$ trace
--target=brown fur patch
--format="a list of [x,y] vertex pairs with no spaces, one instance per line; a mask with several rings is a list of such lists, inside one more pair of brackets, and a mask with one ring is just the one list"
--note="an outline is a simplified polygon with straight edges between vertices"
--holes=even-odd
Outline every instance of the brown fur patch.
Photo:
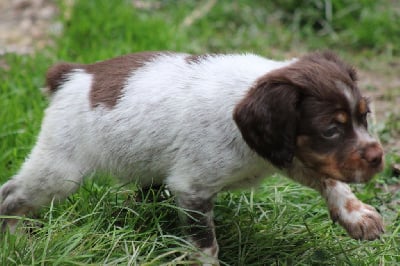
[[334,178],[338,180],[347,181],[341,172],[338,166],[338,163],[333,154],[320,154],[315,152],[311,150],[306,147],[300,147],[296,152],[296,156],[308,167],[313,169],[322,175],[324,175],[327,177]]
[[[343,178],[338,166],[338,162],[335,158],[334,153],[319,153],[310,148],[310,146],[314,141],[312,137],[302,135],[297,137],[297,143],[296,156],[308,167],[327,177],[333,177],[340,180]],[[334,181],[331,179],[327,179],[328,181],[327,185],[332,184],[330,183]]]
[[52,66],[47,70],[46,77],[46,82],[47,92],[50,94],[54,93],[59,87],[61,85],[65,82],[66,76],[66,75],[70,73],[75,69],[83,68],[82,67],[82,65],[70,63],[59,63]]
[[247,94],[236,106],[233,113],[233,117],[244,139],[250,148],[279,168],[288,167],[291,163],[293,159],[296,146],[296,103],[298,100],[298,92],[297,88],[289,83],[284,81],[282,76],[286,74],[285,69],[273,71],[258,79],[253,87],[249,90]]
[[121,94],[122,89],[126,80],[130,74],[161,54],[168,54],[168,52],[141,52],[127,55],[91,64],[59,63],[49,68],[46,75],[46,85],[49,93],[55,92],[65,81],[66,75],[70,73],[75,69],[83,69],[88,73],[93,75],[93,81],[89,97],[90,104],[92,108],[102,104],[110,108],[115,106]]
[[122,90],[128,76],[134,71],[140,68],[147,63],[163,53],[159,52],[142,52],[140,53],[132,54],[115,58],[108,60],[88,65],[85,66],[85,70],[94,76],[93,82],[89,97],[91,107],[94,108],[101,104],[103,104],[110,108],[114,107],[121,95]]
[[329,176],[338,180],[347,181],[345,176],[343,176],[343,175],[338,167],[338,163],[334,156],[326,156],[326,157],[321,166],[318,170],[318,172],[323,173]]
[[351,199],[347,200],[345,204],[345,208],[349,213],[355,211],[359,210],[362,206],[359,200],[355,199]]

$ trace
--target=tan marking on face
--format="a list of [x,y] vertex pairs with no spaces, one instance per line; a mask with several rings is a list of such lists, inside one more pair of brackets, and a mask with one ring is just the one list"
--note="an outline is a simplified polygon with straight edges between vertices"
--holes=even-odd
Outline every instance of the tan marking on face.
[[93,82],[89,97],[91,107],[94,108],[103,103],[106,107],[111,108],[115,106],[122,93],[122,90],[128,77],[136,70],[142,67],[147,63],[156,57],[166,53],[164,52],[142,52],[140,53],[132,54],[115,58],[108,60],[83,66],[88,73],[93,75]]
[[356,150],[354,150],[349,152],[349,156],[346,159],[340,166],[342,170],[343,175],[347,177],[347,181],[350,182],[365,182],[372,178],[374,171],[371,171],[371,170],[366,160],[362,159],[360,152]]
[[309,141],[309,137],[305,136],[298,136],[296,140],[296,143],[299,148],[304,147],[308,142]]
[[363,160],[359,151],[355,148],[347,152],[344,158],[340,158],[343,160],[337,160],[336,153],[326,154],[320,154],[312,151],[309,147],[310,141],[313,140],[306,136],[297,136],[297,143],[296,157],[298,158],[308,167],[319,173],[323,178],[323,176],[346,182],[367,182],[372,176],[373,172],[377,172],[375,169],[369,170],[367,161]]
[[358,106],[358,110],[360,114],[366,114],[368,111],[368,105],[366,99],[362,98],[359,102]]
[[[323,174],[327,174],[329,177],[331,172],[337,172],[337,170],[332,170],[337,168],[336,166],[336,162],[333,157],[333,155],[319,154],[309,149],[310,138],[306,136],[298,136],[296,140],[297,147],[296,156],[308,167],[312,168],[316,171]],[[337,176],[337,174],[334,175]]]
[[350,213],[354,211],[356,211],[360,210],[362,206],[359,200],[355,199],[348,199],[345,204],[345,206],[344,206],[346,210]]
[[324,159],[325,156],[316,153],[311,151],[307,146],[308,142],[308,137],[302,138],[297,137],[297,144],[298,148],[296,152],[296,156],[306,165],[310,167],[314,167],[317,165],[321,164],[321,163]]
[[[296,156],[303,164],[312,169],[321,175],[321,177],[327,177],[346,182],[355,182],[357,183],[369,181],[374,175],[382,169],[383,163],[371,168],[371,162],[374,156],[366,153],[367,159],[364,158],[361,152],[365,150],[358,145],[352,149],[348,151],[338,159],[337,154],[336,153],[326,154],[320,154],[311,150],[308,145],[313,140],[306,136],[298,136],[296,140],[297,147],[296,152]],[[369,149],[375,148],[374,153],[378,153],[380,151],[369,143]]]
[[346,161],[345,165],[350,166],[356,166],[358,169],[359,165],[360,160],[361,162],[361,157],[360,153],[356,150],[355,149],[349,152],[349,156],[347,160]]
[[322,165],[316,170],[318,171],[329,176],[338,180],[343,180],[344,182],[344,178],[340,170],[337,165],[337,161],[335,160],[333,156],[326,156],[324,160],[322,161]]
[[327,177],[337,179],[335,180],[347,181],[341,171],[337,161],[334,156],[334,154],[319,154],[306,149],[302,150],[300,147],[295,155],[307,166],[311,168],[322,175]]
[[343,124],[347,123],[348,119],[348,115],[344,112],[339,112],[335,115],[334,119],[338,122]]
[[351,151],[350,151],[348,156],[341,166],[344,172],[345,171],[349,171],[353,172],[356,170],[360,171],[366,167],[366,166],[363,162],[361,155],[357,150],[353,150]]

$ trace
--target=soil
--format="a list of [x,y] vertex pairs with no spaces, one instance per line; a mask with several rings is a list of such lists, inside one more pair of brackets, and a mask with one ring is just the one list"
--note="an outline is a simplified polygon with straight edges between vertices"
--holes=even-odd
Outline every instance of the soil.
[[36,50],[41,49],[52,44],[52,35],[61,33],[61,24],[56,22],[54,19],[58,12],[57,8],[53,1],[49,0],[0,0],[0,55],[2,54],[11,52],[21,54],[28,54],[32,53]]
[[359,71],[359,86],[364,90],[366,95],[371,99],[372,114],[373,123],[379,126],[384,126],[384,128],[381,127],[380,130],[385,130],[390,132],[390,137],[382,140],[386,152],[391,152],[400,155],[400,74],[400,64],[384,60],[380,62],[375,62],[373,69],[366,70],[362,68]]

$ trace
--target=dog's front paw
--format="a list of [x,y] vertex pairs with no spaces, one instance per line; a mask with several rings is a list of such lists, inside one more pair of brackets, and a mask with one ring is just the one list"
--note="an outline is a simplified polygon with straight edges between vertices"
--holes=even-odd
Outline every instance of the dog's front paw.
[[330,209],[331,217],[333,221],[337,221],[340,225],[344,227],[350,236],[355,239],[364,240],[372,240],[379,239],[384,232],[383,220],[380,214],[371,206],[363,203],[357,199],[348,199],[343,208],[334,208]]

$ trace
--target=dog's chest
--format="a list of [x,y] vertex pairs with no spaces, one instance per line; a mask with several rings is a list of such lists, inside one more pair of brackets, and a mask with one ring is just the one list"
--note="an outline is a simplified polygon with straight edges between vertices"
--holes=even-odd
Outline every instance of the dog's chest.
[[262,181],[262,180],[276,172],[276,169],[270,164],[266,161],[258,157],[255,161],[237,170],[230,178],[225,181],[227,181],[223,188],[223,190],[239,189],[243,189],[258,186]]

